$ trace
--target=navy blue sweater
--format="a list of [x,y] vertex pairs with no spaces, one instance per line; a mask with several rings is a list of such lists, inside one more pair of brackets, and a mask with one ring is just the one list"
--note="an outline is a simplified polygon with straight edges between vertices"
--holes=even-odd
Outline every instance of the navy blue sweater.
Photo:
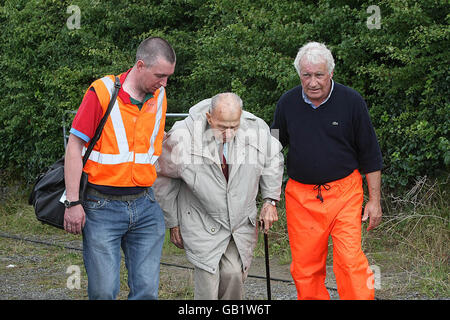
[[304,184],[322,184],[346,177],[358,168],[362,174],[382,170],[382,158],[381,153],[365,102],[359,93],[352,89],[335,82],[333,91],[327,102],[316,109],[305,103],[302,97],[302,89],[300,85],[285,93],[278,102],[274,116],[274,121],[271,128],[279,130],[279,139],[283,146],[289,145],[287,160],[287,172],[289,177]]

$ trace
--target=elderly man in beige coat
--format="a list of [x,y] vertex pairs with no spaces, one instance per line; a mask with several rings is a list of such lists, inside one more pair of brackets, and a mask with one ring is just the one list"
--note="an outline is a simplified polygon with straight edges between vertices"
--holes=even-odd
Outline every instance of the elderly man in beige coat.
[[[269,128],[263,120],[248,112],[242,110],[242,100],[235,93],[223,93],[200,102],[191,108],[187,119],[175,123],[163,142],[162,154],[157,163],[158,178],[153,187],[158,201],[165,214],[166,228],[170,228],[171,240],[178,248],[184,248],[188,259],[194,266],[194,299],[242,299],[244,281],[247,276],[257,241],[258,221],[262,222],[265,233],[277,219],[276,203],[280,198],[283,170],[283,157],[281,153],[281,144],[270,133]],[[258,219],[256,201],[258,189],[264,202]]]

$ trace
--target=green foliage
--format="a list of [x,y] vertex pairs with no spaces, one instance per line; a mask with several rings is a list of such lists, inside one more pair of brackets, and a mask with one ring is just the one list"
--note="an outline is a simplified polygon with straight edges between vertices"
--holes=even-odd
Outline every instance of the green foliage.
[[[151,35],[163,36],[171,42],[177,53],[177,68],[168,85],[168,112],[185,112],[194,104],[219,92],[234,91],[243,97],[245,108],[266,120],[270,125],[277,100],[286,91],[300,83],[292,64],[298,48],[309,40],[324,42],[331,48],[336,60],[334,79],[359,91],[367,100],[383,153],[385,166],[384,184],[393,188],[410,184],[419,175],[434,175],[441,170],[448,171],[450,163],[449,120],[449,5],[448,0],[379,0],[381,29],[368,29],[366,22],[370,15],[367,11],[372,1],[312,1],[212,0],[112,1],[80,0],[76,2],[49,0],[0,0],[0,20],[3,27],[0,36],[0,78],[3,84],[0,96],[0,167],[18,169],[29,182],[41,170],[63,154],[62,119],[67,110],[77,110],[86,89],[93,80],[104,75],[123,72],[133,65],[136,48],[143,39]],[[71,5],[78,5],[81,14],[80,29],[69,29],[66,22],[72,14],[66,10]]]

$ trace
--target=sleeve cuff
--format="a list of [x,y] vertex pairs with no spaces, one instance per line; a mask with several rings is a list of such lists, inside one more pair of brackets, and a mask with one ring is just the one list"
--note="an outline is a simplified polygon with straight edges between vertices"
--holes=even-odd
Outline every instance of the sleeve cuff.
[[88,136],[81,132],[73,128],[71,128],[70,131],[70,133],[76,136],[81,139],[87,143],[91,140],[90,139]]

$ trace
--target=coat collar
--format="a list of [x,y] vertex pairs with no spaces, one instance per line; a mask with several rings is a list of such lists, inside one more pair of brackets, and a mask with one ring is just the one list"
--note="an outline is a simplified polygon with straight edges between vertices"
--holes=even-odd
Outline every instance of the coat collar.
[[[210,161],[220,167],[221,163],[219,155],[218,145],[215,139],[212,131],[206,119],[206,112],[209,110],[211,99],[206,99],[193,106],[189,111],[189,115],[185,122],[187,127],[190,132],[192,138],[191,147],[191,154],[201,157]],[[257,117],[243,110],[240,121],[240,126],[234,138],[229,145],[229,158],[228,162],[231,167],[231,170],[229,179],[231,180],[240,165],[251,159],[256,158],[256,152],[260,147],[260,138],[257,125],[250,124],[257,121]]]

